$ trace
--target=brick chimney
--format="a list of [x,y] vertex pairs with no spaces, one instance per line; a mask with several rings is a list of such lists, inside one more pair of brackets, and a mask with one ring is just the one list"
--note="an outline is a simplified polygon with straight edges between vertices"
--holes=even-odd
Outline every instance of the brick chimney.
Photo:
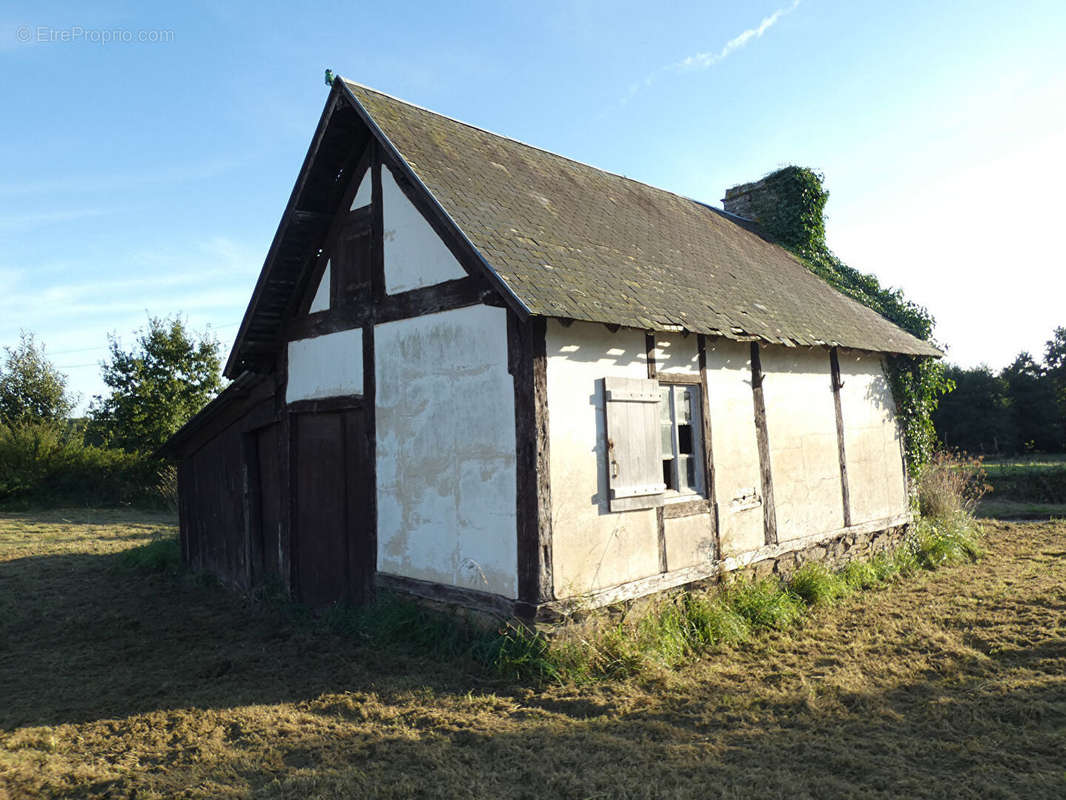
[[760,180],[735,186],[726,190],[725,196],[722,200],[724,211],[747,220],[758,222],[759,218],[755,210],[756,206],[764,207],[767,202],[771,204],[777,202],[776,194],[767,184],[767,177]]
[[812,169],[793,165],[778,170],[756,181],[735,186],[727,190],[722,201],[724,210],[743,219],[757,223],[764,232],[786,247],[825,248],[825,229],[824,208],[829,195],[824,188],[822,176]]

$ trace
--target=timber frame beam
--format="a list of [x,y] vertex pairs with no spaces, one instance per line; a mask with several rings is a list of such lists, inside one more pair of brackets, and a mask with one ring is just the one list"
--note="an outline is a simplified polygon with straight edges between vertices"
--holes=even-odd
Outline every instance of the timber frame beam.
[[513,311],[508,311],[508,366],[514,380],[516,447],[516,493],[518,600],[515,607],[517,616],[531,618],[539,606],[554,599],[551,499],[548,428],[546,334],[546,319],[537,317],[522,321]]

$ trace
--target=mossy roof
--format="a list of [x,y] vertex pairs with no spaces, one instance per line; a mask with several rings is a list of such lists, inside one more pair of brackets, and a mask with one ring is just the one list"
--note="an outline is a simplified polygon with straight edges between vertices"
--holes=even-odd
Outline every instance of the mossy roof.
[[466,124],[348,81],[346,87],[422,183],[523,306],[533,315],[568,318],[656,330],[677,330],[803,346],[824,345],[938,357],[940,351],[838,291],[808,270],[796,257],[761,234],[757,226],[708,205]]

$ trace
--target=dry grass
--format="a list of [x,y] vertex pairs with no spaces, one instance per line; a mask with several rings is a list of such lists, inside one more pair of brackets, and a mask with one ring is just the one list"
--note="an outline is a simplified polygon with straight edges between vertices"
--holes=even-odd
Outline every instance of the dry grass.
[[722,647],[696,662],[630,679],[536,690],[494,682],[460,662],[434,662],[413,652],[369,647],[280,608],[257,607],[192,577],[121,569],[117,552],[172,533],[164,516],[69,513],[0,516],[0,797],[229,797],[781,797],[1063,797],[1066,789],[1066,523],[986,524],[984,560],[931,572],[858,594],[816,613],[800,626],[758,637],[737,649]]

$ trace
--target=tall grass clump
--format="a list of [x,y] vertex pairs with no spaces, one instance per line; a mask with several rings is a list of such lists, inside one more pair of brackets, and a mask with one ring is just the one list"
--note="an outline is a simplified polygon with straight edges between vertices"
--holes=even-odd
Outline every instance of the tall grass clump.
[[939,452],[924,469],[916,482],[920,516],[914,525],[908,540],[898,553],[899,560],[912,559],[916,567],[930,569],[980,558],[979,528],[975,521],[974,512],[980,500],[989,489],[986,472],[981,460]]
[[804,614],[805,610],[803,599],[793,592],[784,584],[775,578],[764,578],[755,580],[738,580],[724,591],[725,599],[729,606],[753,628],[781,630],[797,622]]
[[961,515],[972,517],[980,500],[991,489],[981,458],[972,458],[964,455],[939,452],[924,466],[917,480],[918,505],[921,516],[947,520]]
[[855,584],[844,571],[838,572],[832,571],[822,563],[808,563],[796,572],[788,582],[788,588],[808,605],[813,606],[829,605],[846,596]]

